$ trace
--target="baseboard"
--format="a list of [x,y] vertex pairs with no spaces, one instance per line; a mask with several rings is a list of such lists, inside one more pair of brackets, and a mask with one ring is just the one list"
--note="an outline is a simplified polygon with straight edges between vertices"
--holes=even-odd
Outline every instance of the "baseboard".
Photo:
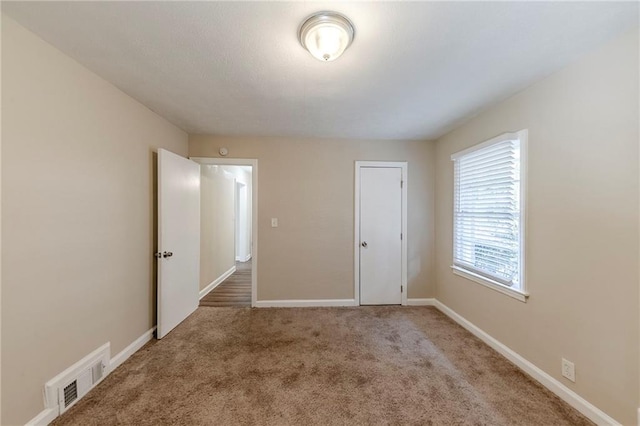
[[618,426],[621,424],[615,420],[557,380],[511,349],[500,342],[478,327],[436,299],[434,304],[438,309],[484,342],[517,366],[522,370],[570,405],[576,409],[592,421],[599,425],[607,425]]
[[54,408],[48,408],[39,413],[38,415],[25,424],[25,426],[45,426],[49,424],[58,417],[58,407]]
[[251,254],[250,254],[245,257],[237,256],[236,255],[235,259],[237,262],[241,262],[243,263],[249,261],[251,258]]
[[638,426],[640,426],[640,408],[638,408],[637,416],[637,420]]
[[[325,299],[323,300],[265,300],[256,302],[255,307],[261,308],[270,307],[333,307],[358,306],[354,299]],[[435,299],[431,298],[411,298],[407,300],[407,306],[433,306],[435,303]]]
[[153,336],[156,328],[155,326],[147,331],[110,360],[110,371],[112,371],[123,363],[132,355],[141,348],[148,342],[153,339]]
[[225,280],[237,270],[235,265],[225,272],[219,277],[208,285],[204,289],[199,292],[199,299],[201,299],[205,296]]
[[268,300],[256,301],[255,307],[259,308],[282,307],[333,307],[356,306],[356,303],[354,299],[329,299],[323,300],[317,299],[319,300]]
[[407,301],[407,306],[433,306],[435,303],[435,299],[433,298],[408,298]]

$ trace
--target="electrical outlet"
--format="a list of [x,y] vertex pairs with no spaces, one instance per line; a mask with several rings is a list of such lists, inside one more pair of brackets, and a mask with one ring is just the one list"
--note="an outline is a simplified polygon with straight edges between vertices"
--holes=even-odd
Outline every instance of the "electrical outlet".
[[569,380],[573,382],[575,382],[575,364],[563,358],[562,359],[562,375]]
[[276,218],[271,218],[271,227],[275,228],[278,227],[278,219]]

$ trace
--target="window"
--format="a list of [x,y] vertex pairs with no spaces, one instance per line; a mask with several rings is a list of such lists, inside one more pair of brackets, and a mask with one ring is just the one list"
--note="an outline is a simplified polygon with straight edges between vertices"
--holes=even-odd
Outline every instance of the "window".
[[454,163],[453,272],[524,301],[527,297],[523,281],[524,251],[523,205],[524,197],[524,173],[527,131],[523,130],[516,133],[507,133],[451,156]]

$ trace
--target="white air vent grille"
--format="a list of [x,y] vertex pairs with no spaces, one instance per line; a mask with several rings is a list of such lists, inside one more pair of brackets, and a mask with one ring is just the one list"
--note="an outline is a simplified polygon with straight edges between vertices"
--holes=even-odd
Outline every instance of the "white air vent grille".
[[71,384],[67,385],[64,389],[64,405],[65,409],[67,407],[76,400],[78,396],[77,389],[77,382],[75,379]]
[[45,388],[45,401],[47,408],[57,409],[59,414],[61,414],[71,407],[104,378],[108,373],[107,369],[110,362],[110,345],[107,343],[82,359],[58,375],[53,379],[46,383]]

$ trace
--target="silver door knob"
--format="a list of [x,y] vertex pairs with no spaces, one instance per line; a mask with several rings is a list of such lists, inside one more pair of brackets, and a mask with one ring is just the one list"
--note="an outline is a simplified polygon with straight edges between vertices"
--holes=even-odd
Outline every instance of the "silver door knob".
[[165,251],[164,253],[163,251],[163,257],[165,258],[173,256],[173,254],[174,253],[170,252]]
[[366,241],[364,241],[361,243],[362,247],[366,248],[368,245]]

